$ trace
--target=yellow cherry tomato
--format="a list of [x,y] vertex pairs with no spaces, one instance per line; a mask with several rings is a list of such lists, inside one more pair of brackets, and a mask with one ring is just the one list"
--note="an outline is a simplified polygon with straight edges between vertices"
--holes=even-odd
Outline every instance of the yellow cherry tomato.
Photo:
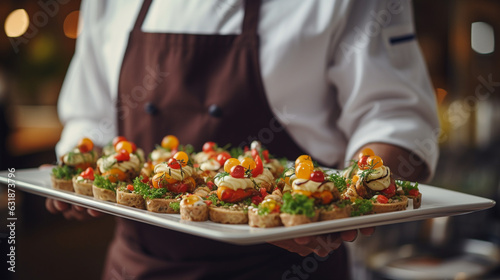
[[177,137],[173,135],[167,135],[162,139],[161,146],[166,149],[171,150],[177,149],[179,145],[179,141]]
[[266,199],[261,203],[262,207],[267,208],[271,211],[273,211],[275,209],[276,205],[276,201],[272,199]]
[[383,166],[383,160],[380,158],[382,157],[376,156],[375,155],[373,156],[368,157],[367,162],[368,165],[373,168],[378,168]]
[[302,179],[309,179],[312,172],[313,172],[314,168],[306,161],[306,162],[299,163],[299,164],[296,168],[295,173],[297,178]]
[[311,156],[307,155],[302,155],[298,157],[295,162],[295,167],[296,167],[302,162],[307,161],[312,163],[312,160]]
[[115,147],[115,151],[118,152],[123,149],[127,151],[129,154],[133,152],[133,146],[131,142],[126,141],[122,141],[118,143],[117,143]]
[[245,157],[240,163],[246,170],[252,170],[256,168],[256,164],[254,160],[253,159],[249,157]]
[[173,156],[174,160],[175,158],[183,167],[186,166],[189,160],[188,154],[183,151],[179,151]]
[[367,157],[373,156],[375,155],[374,151],[370,148],[365,148],[358,154],[358,158],[361,159],[362,157],[369,156]]
[[240,161],[238,159],[234,158],[229,158],[224,164],[224,171],[228,173],[232,172],[231,171],[231,168],[237,165],[240,165]]

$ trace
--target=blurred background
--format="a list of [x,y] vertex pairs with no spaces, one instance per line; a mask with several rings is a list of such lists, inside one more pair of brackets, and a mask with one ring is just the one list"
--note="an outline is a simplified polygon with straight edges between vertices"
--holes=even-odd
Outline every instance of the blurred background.
[[[435,178],[429,184],[493,199],[498,201],[500,185],[500,42],[500,16],[500,2],[492,0],[419,0],[414,3],[417,36],[426,60],[437,98],[442,128],[439,140],[441,154]],[[78,14],[80,1],[12,1],[0,2],[0,120],[0,170],[38,167],[42,164],[56,162],[54,147],[59,138],[62,128],[57,116],[56,105],[60,88],[73,53],[78,31]],[[350,246],[352,251],[354,279],[425,279],[422,275],[415,274],[410,269],[417,267],[430,273],[442,273],[435,279],[465,279],[474,274],[483,279],[499,279],[500,212],[497,206],[487,211],[441,219],[379,227],[375,235],[369,238],[360,238]],[[113,221],[111,217],[82,222],[67,221],[60,217],[51,215],[45,210],[43,198],[17,191],[17,273],[7,275],[4,260],[1,265],[0,279],[66,279],[68,274],[73,279],[96,279],[100,276],[107,245],[112,235]],[[0,189],[0,220],[5,221],[6,193],[3,185]],[[6,230],[0,227],[0,247],[4,259],[6,250]]]

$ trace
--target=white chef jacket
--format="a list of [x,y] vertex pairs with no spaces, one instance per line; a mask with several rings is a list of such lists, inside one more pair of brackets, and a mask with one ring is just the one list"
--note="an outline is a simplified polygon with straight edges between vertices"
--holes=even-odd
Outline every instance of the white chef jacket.
[[[427,163],[432,174],[436,166],[438,154],[436,137],[439,127],[435,97],[414,32],[411,2],[403,0],[374,1],[308,0],[262,0],[258,30],[260,38],[260,66],[267,97],[274,113],[297,143],[314,158],[331,165],[344,165],[362,145],[372,142],[382,142],[396,145],[414,152]],[[83,2],[80,16],[81,32],[77,40],[75,53],[62,88],[58,105],[59,116],[65,127],[55,152],[60,155],[70,150],[81,137],[90,137],[98,145],[106,145],[117,133],[115,104],[120,70],[129,35],[138,14],[142,1],[92,0]],[[242,0],[170,0],[153,2],[142,27],[145,32],[167,33],[240,34],[244,12]]]

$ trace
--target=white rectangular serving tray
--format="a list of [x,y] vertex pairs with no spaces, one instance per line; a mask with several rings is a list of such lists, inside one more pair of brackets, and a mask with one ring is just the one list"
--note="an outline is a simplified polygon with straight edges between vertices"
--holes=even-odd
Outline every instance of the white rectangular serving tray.
[[113,215],[170,229],[220,241],[243,245],[248,244],[254,244],[293,238],[302,236],[323,234],[367,227],[399,223],[426,219],[436,217],[458,215],[491,208],[495,205],[495,201],[476,196],[448,190],[427,185],[419,184],[419,188],[422,195],[422,204],[420,209],[408,209],[403,211],[346,218],[337,220],[325,221],[291,227],[263,228],[254,228],[247,225],[228,225],[215,223],[210,221],[200,222],[192,222],[181,220],[179,214],[164,214],[151,212],[121,205],[114,203],[97,200],[92,197],[81,195],[75,193],[53,189],[50,178],[51,168],[44,169],[26,169],[13,171],[14,176],[9,182],[8,171],[0,171],[0,183],[10,184],[14,183],[16,190],[22,190],[30,193],[63,201],[93,209]]

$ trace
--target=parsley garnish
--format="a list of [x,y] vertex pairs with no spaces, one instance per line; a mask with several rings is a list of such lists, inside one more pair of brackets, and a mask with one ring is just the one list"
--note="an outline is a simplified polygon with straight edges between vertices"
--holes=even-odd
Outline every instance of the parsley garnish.
[[360,216],[362,215],[369,214],[372,212],[373,206],[372,202],[368,199],[356,199],[353,204],[352,206],[353,208],[351,212],[351,216]]
[[179,212],[180,210],[180,202],[178,201],[174,201],[176,202],[171,202],[169,203],[169,207],[176,212]]
[[338,190],[341,193],[345,192],[347,188],[347,182],[345,178],[339,173],[337,172],[338,173],[330,174],[327,178],[327,180],[334,183],[334,185]]
[[93,184],[97,187],[104,189],[110,190],[114,192],[116,192],[117,184],[115,183],[113,183],[106,178],[100,175],[95,175],[94,182]]
[[76,170],[71,167],[67,165],[62,166],[55,167],[52,169],[52,173],[56,179],[60,179],[71,180],[74,175],[81,173],[81,169],[78,169]]
[[405,194],[409,194],[407,193],[411,190],[419,190],[418,187],[418,182],[415,182],[413,186],[411,181],[395,180],[396,185],[401,187],[403,190]]
[[280,210],[284,213],[299,215],[305,215],[310,218],[314,217],[316,213],[314,207],[314,199],[301,194],[296,194],[292,196],[290,193],[285,193],[282,198],[283,200],[283,204]]

